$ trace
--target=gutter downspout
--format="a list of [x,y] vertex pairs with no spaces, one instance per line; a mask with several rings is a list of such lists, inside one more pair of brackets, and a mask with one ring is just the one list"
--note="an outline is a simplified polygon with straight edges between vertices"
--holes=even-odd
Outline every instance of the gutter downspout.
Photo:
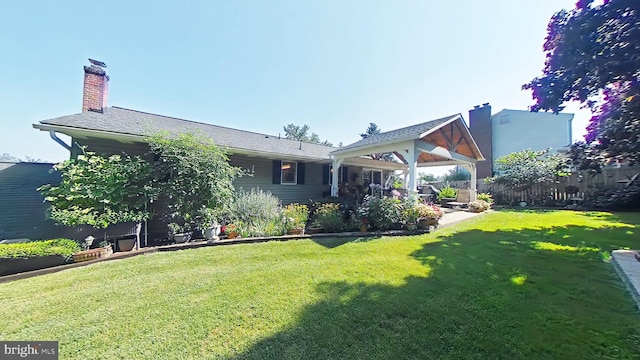
[[72,148],[70,145],[68,145],[61,139],[56,135],[55,130],[49,130],[49,134],[52,139],[59,144],[69,151],[71,152]]

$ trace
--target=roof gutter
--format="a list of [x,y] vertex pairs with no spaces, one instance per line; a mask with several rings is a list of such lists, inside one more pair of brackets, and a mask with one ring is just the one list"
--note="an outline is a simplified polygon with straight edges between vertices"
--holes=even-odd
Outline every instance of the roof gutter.
[[66,149],[66,150],[71,151],[72,149],[72,147],[64,142],[64,141],[57,136],[55,131],[53,130],[49,130],[49,134],[52,139]]

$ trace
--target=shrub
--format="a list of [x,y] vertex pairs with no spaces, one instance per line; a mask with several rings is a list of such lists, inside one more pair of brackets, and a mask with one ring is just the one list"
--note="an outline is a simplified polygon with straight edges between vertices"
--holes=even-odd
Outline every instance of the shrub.
[[237,225],[242,223],[242,227],[239,228],[239,233],[244,237],[283,235],[285,231],[285,226],[280,200],[269,192],[255,187],[248,192],[242,189],[237,191],[229,210],[228,221]]
[[144,207],[148,200],[156,196],[157,191],[152,188],[150,175],[151,167],[149,163],[139,157],[132,157],[116,155],[106,157],[90,152],[86,152],[74,159],[67,160],[54,166],[54,170],[60,172],[62,180],[57,186],[46,184],[37,189],[45,196],[45,200],[51,204],[50,216],[56,223],[71,226],[87,224],[97,228],[105,228],[112,224],[134,221],[139,222],[150,218],[150,212]]
[[370,226],[374,229],[383,231],[393,229],[397,223],[401,222],[402,216],[402,208],[400,200],[389,198],[380,198],[372,196],[366,196],[362,207],[368,208],[368,217]]
[[640,185],[634,182],[629,185],[619,188],[601,187],[590,191],[587,198],[584,202],[584,205],[588,207],[615,210],[627,210],[640,208]]
[[407,198],[402,204],[401,218],[402,222],[406,224],[407,226],[411,226],[416,224],[420,217],[420,211],[419,207],[424,204],[417,203],[416,201],[409,198]]
[[246,173],[242,169],[230,165],[226,150],[215,145],[212,139],[200,133],[187,133],[173,136],[166,132],[158,132],[146,138],[152,152],[158,159],[155,163],[153,169],[154,187],[167,197],[168,203],[168,211],[164,216],[171,219],[185,230],[191,230],[195,228],[202,230],[212,225],[214,220],[225,213],[234,195],[233,181]]
[[285,206],[282,210],[283,216],[284,216],[285,226],[287,230],[299,229],[303,229],[306,225],[309,215],[308,206],[296,203]]
[[419,220],[439,220],[443,215],[441,208],[436,205],[418,204],[417,208],[419,216]]
[[317,226],[323,227],[326,232],[340,232],[344,230],[345,224],[343,217],[342,211],[340,209],[340,205],[335,203],[325,203],[319,206],[318,206],[315,212],[315,216],[314,225]]
[[493,199],[491,194],[487,193],[480,193],[478,194],[477,195],[477,200],[481,200],[491,204],[493,203]]
[[456,198],[457,194],[457,190],[453,188],[449,185],[447,183],[447,185],[440,189],[440,193],[438,194],[437,199],[439,201],[443,198]]
[[59,255],[68,259],[72,254],[81,250],[80,245],[75,240],[61,238],[60,239],[56,239],[37,241],[33,241],[25,243],[0,244],[0,258],[22,258],[39,257],[53,255]]
[[469,210],[473,212],[481,212],[485,211],[489,209],[490,205],[489,203],[483,200],[477,200],[470,202],[468,205]]

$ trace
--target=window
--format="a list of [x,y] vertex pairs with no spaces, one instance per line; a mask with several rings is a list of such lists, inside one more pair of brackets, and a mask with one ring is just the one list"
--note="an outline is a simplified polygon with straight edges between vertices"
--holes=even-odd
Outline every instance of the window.
[[281,184],[292,185],[297,185],[297,162],[283,161],[281,163]]

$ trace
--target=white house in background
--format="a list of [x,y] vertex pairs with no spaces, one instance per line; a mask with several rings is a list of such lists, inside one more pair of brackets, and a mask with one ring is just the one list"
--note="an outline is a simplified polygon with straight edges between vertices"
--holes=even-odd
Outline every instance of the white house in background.
[[469,111],[470,130],[473,137],[487,161],[478,163],[477,170],[477,178],[483,178],[492,176],[494,172],[496,159],[513,152],[529,149],[536,151],[549,148],[553,151],[565,149],[572,143],[571,125],[575,114],[563,113],[555,114],[551,113],[504,109],[491,116],[491,106],[487,103],[480,106],[476,106]]

